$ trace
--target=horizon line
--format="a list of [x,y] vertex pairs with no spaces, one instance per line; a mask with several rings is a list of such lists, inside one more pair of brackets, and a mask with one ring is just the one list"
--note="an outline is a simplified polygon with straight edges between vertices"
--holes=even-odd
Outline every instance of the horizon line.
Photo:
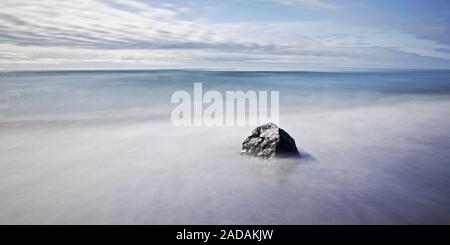
[[376,72],[415,71],[450,71],[450,68],[370,68],[336,69],[306,69],[302,70],[292,69],[226,69],[204,68],[133,68],[86,68],[55,68],[48,69],[34,68],[17,69],[13,68],[0,68],[0,73],[19,72],[129,72],[162,71],[193,71],[216,72],[295,72],[302,73],[300,72],[309,73],[340,73],[363,72]]

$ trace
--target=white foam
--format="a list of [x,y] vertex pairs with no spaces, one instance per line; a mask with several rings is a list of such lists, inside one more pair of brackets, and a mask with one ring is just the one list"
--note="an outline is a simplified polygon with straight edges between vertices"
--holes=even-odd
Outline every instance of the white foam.
[[423,99],[419,98],[343,109],[314,108],[310,110],[290,109],[288,114],[281,114],[281,126],[294,137],[306,157],[300,160],[274,160],[269,162],[240,156],[240,144],[252,128],[217,127],[213,128],[173,127],[168,120],[137,120],[133,117],[81,123],[76,119],[60,122],[49,120],[45,121],[1,122],[0,130],[0,224],[262,224],[434,224],[447,223],[450,218],[450,166],[450,99]]

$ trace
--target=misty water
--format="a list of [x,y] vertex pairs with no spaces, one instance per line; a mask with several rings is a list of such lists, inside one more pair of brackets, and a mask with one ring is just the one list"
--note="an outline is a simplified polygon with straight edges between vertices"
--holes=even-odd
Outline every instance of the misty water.
[[[0,72],[0,224],[448,224],[450,220],[450,71],[353,72],[343,73],[299,72],[228,72],[167,70],[163,71],[100,71]],[[280,125],[295,139],[303,157],[299,159],[275,159],[267,161],[240,156],[241,144],[254,127],[173,127],[169,116],[174,105],[170,103],[171,93],[181,89],[192,92],[194,82],[203,82],[203,90],[280,90]]]

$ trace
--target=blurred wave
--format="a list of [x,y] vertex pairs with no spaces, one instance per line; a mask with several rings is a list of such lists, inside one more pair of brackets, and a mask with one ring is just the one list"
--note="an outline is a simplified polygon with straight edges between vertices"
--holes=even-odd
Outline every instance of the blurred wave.
[[[195,71],[139,71],[135,72],[50,72],[4,73],[0,78],[0,224],[340,224],[448,224],[450,217],[450,72],[349,73],[272,73],[266,72],[246,73]],[[170,122],[170,94],[179,89],[192,90],[192,82],[203,81],[204,89],[227,90],[280,90],[281,126],[294,137],[301,151],[310,157],[298,160],[284,159],[265,161],[244,157],[239,154],[242,140],[252,131],[250,127],[217,127],[213,128],[173,127]]]

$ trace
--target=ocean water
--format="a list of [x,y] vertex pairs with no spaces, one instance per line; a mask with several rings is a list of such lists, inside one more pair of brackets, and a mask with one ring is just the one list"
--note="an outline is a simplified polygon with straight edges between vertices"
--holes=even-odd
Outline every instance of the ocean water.
[[[395,71],[373,72],[239,72],[166,70],[162,71],[94,71],[0,72],[0,224],[450,224],[450,71]],[[194,82],[203,82],[203,90],[280,90],[280,124],[295,140],[304,157],[299,159],[275,159],[268,161],[244,157],[239,154],[242,141],[250,134],[252,127],[173,127],[169,116],[175,105],[170,103],[172,93],[180,89],[192,91]]]

